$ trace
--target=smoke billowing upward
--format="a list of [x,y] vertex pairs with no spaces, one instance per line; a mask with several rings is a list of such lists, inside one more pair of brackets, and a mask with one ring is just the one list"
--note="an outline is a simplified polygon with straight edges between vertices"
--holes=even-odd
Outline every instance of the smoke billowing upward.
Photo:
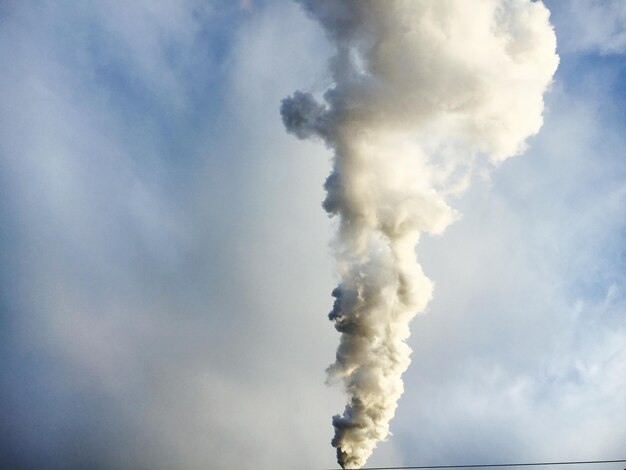
[[332,442],[342,468],[362,467],[379,441],[385,439],[403,389],[402,374],[410,364],[409,323],[417,313],[425,310],[434,288],[416,260],[415,248],[422,233],[439,234],[458,216],[446,201],[450,195],[464,191],[476,161],[485,156],[494,164],[523,151],[526,138],[537,133],[542,125],[543,96],[557,67],[556,40],[545,5],[527,0],[489,0],[471,3],[464,0],[300,0],[307,13],[320,23],[337,50],[329,65],[334,83],[320,101],[309,93],[298,91],[282,102],[281,113],[287,130],[302,139],[318,137],[334,151],[333,169],[325,184],[324,209],[340,221],[334,246],[340,283],[332,292],[335,302],[329,317],[341,335],[335,363],[328,368],[329,380],[342,382],[348,397],[344,413],[333,417],[335,432]]

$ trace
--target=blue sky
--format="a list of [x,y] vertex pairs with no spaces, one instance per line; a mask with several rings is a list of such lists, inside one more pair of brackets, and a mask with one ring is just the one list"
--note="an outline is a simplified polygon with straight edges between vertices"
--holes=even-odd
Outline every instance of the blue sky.
[[[298,88],[320,93],[331,83],[325,64],[332,51],[321,30],[291,1],[139,1],[131,2],[6,2],[0,5],[0,59],[4,65],[0,89],[0,397],[1,459],[18,468],[181,468],[272,467],[327,468],[335,465],[330,417],[344,408],[341,390],[324,385],[324,369],[333,361],[338,335],[326,318],[335,281],[329,243],[334,225],[321,208],[324,181],[330,170],[330,152],[320,143],[298,141],[284,131],[279,112],[280,100]],[[624,278],[626,168],[625,149],[626,9],[620,1],[548,1],[562,62],[546,99],[545,124],[526,152],[475,178],[469,191],[451,203],[463,216],[441,236],[424,238],[417,251],[425,272],[437,285],[427,312],[413,320],[410,344],[414,352],[390,438],[372,455],[371,465],[624,458],[626,399],[626,324]]]

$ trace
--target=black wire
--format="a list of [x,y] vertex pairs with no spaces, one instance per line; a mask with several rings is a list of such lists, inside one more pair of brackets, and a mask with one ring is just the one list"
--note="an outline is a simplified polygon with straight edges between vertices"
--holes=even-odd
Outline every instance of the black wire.
[[585,461],[548,462],[524,463],[513,463],[491,464],[477,464],[455,465],[416,466],[375,467],[363,467],[359,470],[393,470],[426,469],[443,469],[466,468],[508,467],[541,466],[555,465],[571,465],[594,464],[621,463],[626,462],[626,459],[621,459],[619,460],[607,460]]

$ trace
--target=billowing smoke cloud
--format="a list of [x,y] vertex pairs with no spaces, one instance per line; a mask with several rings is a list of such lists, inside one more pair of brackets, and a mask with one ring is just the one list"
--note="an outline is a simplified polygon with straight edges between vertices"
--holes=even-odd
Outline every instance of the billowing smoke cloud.
[[556,39],[544,4],[527,0],[486,0],[474,3],[463,0],[345,0],[300,0],[306,11],[322,25],[337,51],[329,64],[334,84],[320,99],[301,91],[282,101],[281,114],[287,130],[302,139],[317,137],[334,151],[333,169],[325,184],[324,209],[339,221],[335,246],[339,283],[332,293],[335,301],[329,317],[341,335],[335,363],[328,368],[329,379],[342,381],[349,399],[342,415],[333,416],[335,434],[331,444],[337,448],[338,463],[345,469],[363,466],[378,442],[389,435],[389,425],[403,390],[402,374],[409,365],[411,351],[406,342],[412,317],[426,308],[434,288],[416,260],[415,249],[421,233],[440,234],[457,216],[446,199],[466,189],[472,170],[481,159],[496,163],[523,151],[526,138],[537,133],[542,125],[543,97],[557,67]]

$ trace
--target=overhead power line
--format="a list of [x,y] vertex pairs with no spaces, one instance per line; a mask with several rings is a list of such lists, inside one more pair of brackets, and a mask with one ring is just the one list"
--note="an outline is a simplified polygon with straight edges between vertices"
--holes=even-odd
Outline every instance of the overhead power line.
[[396,470],[437,469],[475,468],[518,467],[543,466],[553,466],[574,465],[593,464],[626,463],[626,459],[619,459],[617,460],[605,460],[583,461],[571,461],[549,462],[519,463],[482,464],[447,465],[415,466],[399,466],[377,467],[363,467],[359,470]]

